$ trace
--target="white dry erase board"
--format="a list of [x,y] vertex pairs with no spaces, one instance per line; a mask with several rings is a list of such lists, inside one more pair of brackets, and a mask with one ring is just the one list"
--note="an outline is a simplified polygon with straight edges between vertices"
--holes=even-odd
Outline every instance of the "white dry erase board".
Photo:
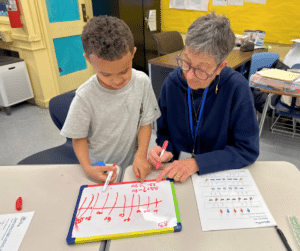
[[181,225],[174,186],[173,182],[169,180],[164,180],[158,183],[153,180],[147,180],[143,183],[137,182],[130,182],[114,183],[110,184],[105,192],[102,191],[103,185],[96,185],[82,186],[79,193],[67,239],[68,244],[91,242],[103,240],[125,238],[175,232],[181,231]]

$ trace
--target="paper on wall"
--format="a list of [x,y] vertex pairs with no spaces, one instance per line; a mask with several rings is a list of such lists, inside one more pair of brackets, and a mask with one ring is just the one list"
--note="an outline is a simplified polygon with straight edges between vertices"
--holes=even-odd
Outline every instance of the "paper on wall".
[[212,5],[219,6],[227,6],[227,0],[213,0]]
[[150,31],[155,31],[157,30],[156,19],[156,10],[149,10],[148,22],[148,26]]
[[245,0],[245,2],[249,2],[261,4],[266,4],[266,0]]
[[209,0],[188,0],[189,6],[188,4],[188,9],[202,11],[208,11],[208,4]]
[[170,0],[169,8],[170,6],[170,8],[181,9],[186,9],[187,5],[186,0]]
[[244,0],[228,0],[228,5],[230,5],[243,6]]
[[208,11],[208,4],[209,0],[170,0],[169,8],[182,9],[186,9],[202,11]]

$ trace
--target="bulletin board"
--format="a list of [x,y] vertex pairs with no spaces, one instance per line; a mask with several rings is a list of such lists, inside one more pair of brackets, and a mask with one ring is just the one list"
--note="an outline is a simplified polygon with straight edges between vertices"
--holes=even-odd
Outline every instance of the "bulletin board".
[[197,18],[205,15],[215,10],[216,13],[220,15],[226,15],[230,20],[232,28],[235,34],[243,34],[245,30],[261,30],[266,32],[265,38],[265,42],[285,44],[294,44],[290,39],[300,38],[300,21],[299,17],[300,9],[299,0],[291,0],[287,1],[275,0],[267,0],[265,4],[261,4],[245,2],[243,6],[234,6],[230,5],[224,6],[212,6],[212,0],[209,0],[208,11],[199,11],[175,9],[169,9],[169,0],[161,0],[161,7],[162,29],[164,31],[176,30],[182,33],[187,33],[188,28]]

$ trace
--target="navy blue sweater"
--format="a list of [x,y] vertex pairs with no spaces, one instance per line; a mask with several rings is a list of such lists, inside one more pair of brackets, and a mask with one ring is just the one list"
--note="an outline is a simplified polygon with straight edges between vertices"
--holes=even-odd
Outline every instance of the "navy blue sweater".
[[[247,80],[240,74],[235,71],[232,68],[226,67],[221,72],[219,82],[219,76],[210,84],[205,102],[200,124],[197,135],[195,147],[195,156],[199,169],[199,174],[203,174],[232,169],[237,169],[252,164],[257,158],[259,154],[259,129],[254,109],[253,98]],[[162,115],[157,121],[157,138],[156,143],[161,146],[165,140],[170,141],[167,150],[174,154],[174,160],[178,159],[179,153],[182,151],[192,153],[194,145],[191,132],[190,125],[188,102],[188,87],[187,82],[183,77],[181,68],[176,68],[166,79],[163,84],[159,100],[159,104]],[[194,105],[192,102],[193,115],[198,111],[202,96],[203,88],[193,92]],[[197,124],[193,118],[194,129]],[[217,82],[218,88],[217,94],[215,93]]]

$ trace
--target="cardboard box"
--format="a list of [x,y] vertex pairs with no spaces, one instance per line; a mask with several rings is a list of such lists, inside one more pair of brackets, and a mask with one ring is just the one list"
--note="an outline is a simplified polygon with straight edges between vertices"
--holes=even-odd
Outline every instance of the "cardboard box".
[[265,31],[255,30],[245,30],[244,33],[244,35],[248,36],[248,40],[252,42],[257,45],[263,45],[265,36]]

